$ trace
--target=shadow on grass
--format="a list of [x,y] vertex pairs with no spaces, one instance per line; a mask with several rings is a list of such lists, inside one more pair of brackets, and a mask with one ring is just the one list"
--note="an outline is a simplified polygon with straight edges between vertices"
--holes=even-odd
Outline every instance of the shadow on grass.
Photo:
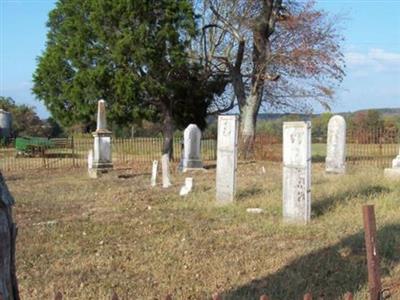
[[320,163],[325,162],[325,156],[323,155],[312,155],[312,162],[315,163]]
[[205,170],[206,169],[207,170],[216,169],[216,164],[208,164],[203,166]]
[[[364,244],[364,231],[349,236],[333,246],[324,248],[294,260],[279,270],[275,273],[265,277],[253,280],[237,288],[227,291],[222,294],[222,299],[257,299],[262,294],[267,294],[273,300],[301,299],[306,292],[311,292],[317,300],[319,296],[324,299],[341,299],[347,291],[354,293],[367,284],[366,254]],[[378,250],[381,257],[381,267],[383,261],[392,267],[396,264],[400,262],[400,254],[398,250],[400,246],[400,224],[392,224],[384,227],[378,231]],[[381,275],[388,275],[390,270],[381,268]]]
[[329,211],[331,207],[337,203],[342,203],[347,201],[352,198],[357,197],[366,197],[377,196],[378,194],[390,192],[391,191],[389,188],[379,185],[373,185],[371,186],[367,186],[359,187],[354,190],[346,191],[327,196],[322,199],[317,199],[312,205],[312,212],[313,216],[318,217],[324,214]]
[[256,187],[249,187],[242,190],[238,191],[236,198],[237,201],[242,201],[246,200],[246,198],[250,197],[263,193],[264,191],[263,189]]

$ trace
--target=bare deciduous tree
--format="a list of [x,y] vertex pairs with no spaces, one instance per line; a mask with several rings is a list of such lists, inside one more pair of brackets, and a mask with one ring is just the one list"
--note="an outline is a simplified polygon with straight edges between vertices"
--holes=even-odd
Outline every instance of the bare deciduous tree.
[[252,156],[257,116],[263,102],[268,107],[286,109],[284,108],[308,109],[314,100],[327,107],[332,100],[334,89],[344,76],[344,62],[340,47],[342,38],[339,32],[339,20],[316,8],[314,1],[305,2],[274,0],[204,0],[195,2],[196,9],[201,11],[203,27],[201,59],[206,68],[214,72],[226,75],[230,80],[235,97],[221,97],[213,108],[220,111],[226,111],[238,104],[241,122],[241,153],[244,158]]

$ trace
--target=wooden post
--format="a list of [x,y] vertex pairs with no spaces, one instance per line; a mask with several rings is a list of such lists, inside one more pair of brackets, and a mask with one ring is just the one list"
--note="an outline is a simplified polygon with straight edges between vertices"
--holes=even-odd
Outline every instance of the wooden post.
[[218,293],[214,293],[216,294],[213,294],[212,299],[215,300],[222,300],[222,298]]
[[345,294],[345,298],[343,299],[348,300],[353,300],[353,296],[351,292],[349,292]]
[[380,300],[381,282],[379,266],[379,256],[377,250],[376,225],[374,209],[374,205],[363,205],[363,216],[365,235],[365,243],[367,255],[368,279],[369,288],[370,300]]
[[71,138],[72,150],[72,159],[74,169],[76,167],[75,156],[76,155],[75,152],[75,144],[74,137],[73,134]]
[[305,294],[303,299],[306,300],[312,300],[312,296],[311,293],[307,293]]

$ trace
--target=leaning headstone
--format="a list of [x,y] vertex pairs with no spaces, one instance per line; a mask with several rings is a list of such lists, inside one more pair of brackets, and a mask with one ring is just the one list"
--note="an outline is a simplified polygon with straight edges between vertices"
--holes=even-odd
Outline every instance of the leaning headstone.
[[15,258],[15,247],[17,231],[16,225],[13,221],[12,212],[12,207],[14,204],[14,199],[9,191],[1,172],[0,173],[0,238],[1,236],[0,248],[0,299],[20,299],[19,296],[16,273]]
[[190,124],[184,131],[184,146],[183,161],[182,165],[183,169],[183,172],[193,169],[203,169],[203,164],[201,158],[201,131],[196,124]]
[[311,122],[284,122],[283,127],[283,217],[286,222],[306,223],[310,220],[311,214],[311,129]]
[[162,169],[162,182],[163,188],[167,188],[171,186],[170,174],[169,165],[169,154],[163,154],[161,159]]
[[191,192],[193,188],[193,179],[192,177],[188,177],[186,178],[185,179],[185,183],[183,187],[181,189],[179,194],[181,195],[179,196],[185,196]]
[[97,178],[98,176],[97,170],[93,169],[93,150],[89,150],[88,155],[88,173],[90,178]]
[[391,178],[394,179],[400,179],[400,146],[399,148],[399,153],[396,158],[392,161],[392,168],[386,168],[384,171],[385,177]]
[[346,147],[346,124],[345,120],[342,116],[336,115],[329,119],[328,127],[327,144],[326,169],[327,173],[341,174],[345,173]]
[[234,115],[229,116],[218,116],[217,157],[216,182],[216,198],[217,202],[222,203],[232,202],[234,200],[236,189],[236,179],[237,157],[238,122],[238,116]]
[[157,171],[158,167],[158,160],[154,160],[152,164],[152,169],[151,182],[151,186],[154,187],[156,186]]
[[93,172],[100,173],[105,172],[109,169],[113,169],[111,150],[111,131],[107,130],[106,117],[105,104],[105,100],[99,100],[98,103],[97,126],[96,130],[93,134],[94,139],[93,160]]

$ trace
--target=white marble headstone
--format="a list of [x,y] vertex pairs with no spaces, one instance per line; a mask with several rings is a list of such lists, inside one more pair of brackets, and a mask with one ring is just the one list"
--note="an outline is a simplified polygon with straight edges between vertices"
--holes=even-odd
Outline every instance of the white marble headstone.
[[392,168],[386,168],[384,171],[385,176],[389,178],[396,179],[400,179],[400,146],[399,148],[399,153],[397,157],[392,161]]
[[162,180],[163,188],[167,188],[171,186],[170,174],[169,165],[169,155],[167,154],[163,154],[161,159],[162,175]]
[[185,183],[180,190],[180,196],[185,196],[189,194],[192,190],[193,186],[193,179],[192,177],[188,177],[186,178],[185,179]]
[[183,165],[183,171],[190,169],[199,169],[203,168],[201,157],[201,131],[196,124],[190,124],[184,131],[184,142]]
[[158,160],[154,160],[152,164],[152,169],[151,182],[151,186],[154,187],[156,186],[157,171],[158,167]]
[[326,173],[332,173],[341,174],[345,173],[346,149],[346,124],[345,120],[342,116],[336,115],[330,118],[328,125],[327,144],[326,169]]
[[93,150],[89,150],[88,155],[88,168],[89,170],[93,168]]
[[283,127],[283,216],[285,221],[301,223],[306,223],[310,220],[311,214],[311,126],[311,122],[284,122]]
[[217,165],[216,176],[216,196],[217,202],[224,203],[233,201],[235,196],[236,188],[236,179],[237,157],[238,122],[238,116],[234,115],[228,116],[223,115],[218,117]]
[[106,113],[105,108],[106,102],[102,99],[98,101],[98,105],[97,122],[97,127],[96,131],[107,130]]
[[101,170],[109,169],[113,167],[112,163],[111,140],[111,132],[107,130],[105,104],[105,100],[98,100],[97,128],[95,132],[93,132],[94,141],[93,154],[93,170]]

